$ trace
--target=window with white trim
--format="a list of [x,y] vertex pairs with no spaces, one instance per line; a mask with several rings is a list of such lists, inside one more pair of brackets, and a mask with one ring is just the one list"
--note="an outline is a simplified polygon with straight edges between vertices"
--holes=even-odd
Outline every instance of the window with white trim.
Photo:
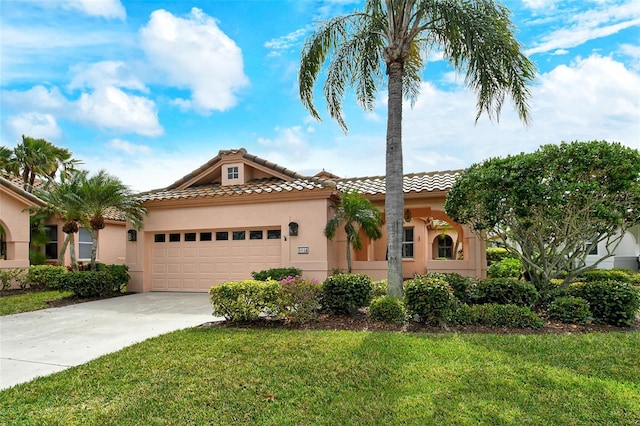
[[414,227],[404,227],[403,230],[402,253],[402,259],[410,259],[414,258]]
[[78,258],[82,260],[87,260],[91,259],[91,250],[92,252],[93,239],[90,232],[85,228],[80,227],[78,234]]
[[236,166],[232,167],[228,167],[227,170],[227,177],[229,180],[234,179],[238,179],[239,177],[239,168]]

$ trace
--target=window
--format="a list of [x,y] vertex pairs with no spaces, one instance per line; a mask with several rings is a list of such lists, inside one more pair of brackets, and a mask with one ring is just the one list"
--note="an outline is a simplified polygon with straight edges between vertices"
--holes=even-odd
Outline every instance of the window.
[[586,247],[588,255],[598,255],[598,246],[599,245],[595,244],[588,243]]
[[232,179],[238,179],[239,177],[239,170],[237,166],[233,167],[228,167],[227,170],[227,178],[231,180]]
[[179,233],[170,233],[169,236],[169,241],[172,242],[180,242],[181,240],[181,234]]
[[93,239],[89,231],[85,228],[79,228],[78,239],[78,245],[79,249],[78,258],[81,259],[91,259],[91,254],[93,242]]
[[190,232],[192,233],[185,233],[184,237],[184,241],[196,241],[196,233],[194,232]]
[[154,237],[154,242],[158,243],[162,243],[166,241],[166,235],[164,234],[155,234]]
[[281,230],[277,229],[278,230],[267,230],[267,239],[280,239],[281,237]]
[[447,235],[438,235],[437,257],[440,258],[453,259],[453,242],[451,237]]
[[45,245],[45,254],[47,259],[57,259],[58,255],[58,226],[47,226],[47,231],[48,241]]
[[233,231],[233,240],[246,240],[245,231]]
[[263,231],[261,230],[252,230],[251,232],[250,230],[249,236],[250,240],[262,240],[263,238]]
[[225,241],[229,239],[227,231],[218,231],[220,232],[216,232],[216,240],[219,241]]
[[402,253],[402,258],[414,258],[414,227],[407,227],[403,229]]
[[212,232],[201,232],[200,235],[200,241],[212,241]]

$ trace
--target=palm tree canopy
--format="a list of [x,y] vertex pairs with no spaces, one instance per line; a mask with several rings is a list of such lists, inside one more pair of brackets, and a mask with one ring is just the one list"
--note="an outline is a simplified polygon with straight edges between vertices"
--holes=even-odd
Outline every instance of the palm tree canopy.
[[403,75],[403,93],[413,102],[419,93],[422,69],[431,52],[442,52],[455,70],[465,73],[465,84],[477,94],[477,120],[483,112],[497,121],[506,96],[510,96],[520,117],[525,123],[529,120],[528,91],[527,85],[534,78],[535,68],[523,52],[521,44],[514,38],[514,28],[507,8],[491,0],[385,0],[367,0],[363,11],[333,18],[319,25],[303,47],[299,75],[299,89],[302,103],[317,120],[321,118],[314,104],[314,87],[321,71],[328,59],[324,95],[330,115],[346,131],[347,127],[342,114],[342,103],[347,87],[353,87],[358,103],[368,111],[374,107],[376,93],[385,80],[385,74],[393,63],[401,66]]
[[108,174],[106,171],[102,170],[84,181],[81,190],[81,197],[84,202],[84,208],[92,229],[95,230],[104,228],[104,218],[110,211],[114,211],[122,215],[126,220],[130,221],[134,228],[139,229],[142,227],[143,218],[147,212],[140,201],[134,197],[129,188],[121,182],[118,178]]
[[63,178],[58,182],[50,181],[42,188],[34,188],[35,196],[37,196],[46,203],[45,207],[38,208],[38,210],[47,214],[56,216],[60,218],[65,222],[74,221],[82,221],[85,215],[84,210],[84,201],[81,196],[81,190],[87,174],[87,171],[77,171],[68,178]]
[[359,233],[360,228],[368,238],[375,240],[382,237],[381,227],[383,224],[381,213],[369,200],[362,198],[356,191],[343,194],[341,201],[335,208],[336,214],[331,218],[328,221],[324,231],[326,237],[330,239],[334,238],[339,227],[343,224],[346,233],[348,241],[355,250],[362,248],[362,244]]

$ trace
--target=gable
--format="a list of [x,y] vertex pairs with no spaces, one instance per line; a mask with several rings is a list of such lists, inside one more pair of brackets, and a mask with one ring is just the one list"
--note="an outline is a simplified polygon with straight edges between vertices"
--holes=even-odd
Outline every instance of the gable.
[[43,206],[46,204],[44,202],[34,195],[24,190],[7,179],[0,176],[0,193],[9,197],[13,199],[26,207],[34,205]]

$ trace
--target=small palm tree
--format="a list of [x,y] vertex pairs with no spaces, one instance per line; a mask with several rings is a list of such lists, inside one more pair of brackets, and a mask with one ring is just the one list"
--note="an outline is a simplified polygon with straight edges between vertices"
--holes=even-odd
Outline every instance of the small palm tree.
[[386,188],[385,207],[388,247],[388,294],[394,297],[402,298],[402,257],[401,252],[404,206],[402,140],[402,102],[405,97],[415,101],[419,93],[422,70],[430,53],[440,51],[456,70],[466,73],[465,82],[477,95],[477,120],[484,111],[491,119],[498,117],[506,96],[510,96],[521,119],[526,123],[529,115],[527,83],[534,78],[534,66],[523,52],[520,44],[515,38],[509,9],[491,0],[366,0],[364,9],[320,23],[303,48],[299,73],[299,89],[302,103],[316,119],[321,118],[313,103],[315,84],[326,62],[329,61],[324,87],[324,94],[330,114],[346,132],[347,127],[343,117],[342,104],[347,87],[354,87],[357,103],[367,110],[373,109],[377,90],[387,82],[388,102],[386,149]]
[[117,215],[130,222],[135,229],[141,229],[143,217],[147,212],[140,201],[134,197],[128,187],[121,182],[118,178],[110,175],[102,170],[84,181],[80,192],[85,218],[88,222],[91,230],[93,239],[91,257],[91,270],[95,268],[99,235],[99,231],[105,227],[104,217],[110,213]]
[[72,267],[76,271],[78,268],[77,259],[75,249],[75,235],[79,230],[78,222],[81,222],[86,215],[84,209],[84,204],[81,194],[83,183],[86,179],[87,171],[77,171],[68,178],[63,178],[58,182],[54,181],[50,181],[41,189],[37,188],[34,190],[35,194],[46,203],[45,207],[39,207],[35,209],[37,212],[59,217],[64,223],[62,229],[66,236],[58,256],[58,264],[64,265],[64,256],[68,246],[70,251]]
[[356,192],[350,192],[343,195],[340,203],[335,207],[336,215],[329,219],[324,231],[326,237],[331,240],[335,237],[337,229],[343,224],[347,239],[346,255],[348,272],[352,273],[351,252],[351,248],[358,250],[362,248],[362,241],[360,237],[360,230],[364,231],[365,235],[372,240],[376,240],[382,237],[381,227],[383,222],[380,210],[368,200],[363,198]]

